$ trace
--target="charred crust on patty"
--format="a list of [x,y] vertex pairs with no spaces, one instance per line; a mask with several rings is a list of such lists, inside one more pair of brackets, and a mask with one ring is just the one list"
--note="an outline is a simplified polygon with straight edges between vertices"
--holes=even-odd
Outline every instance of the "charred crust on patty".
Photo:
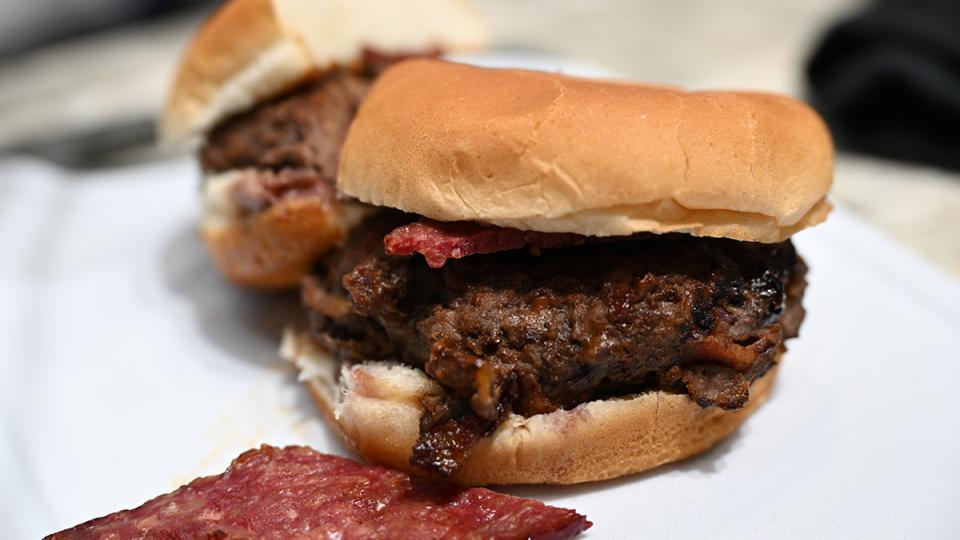
[[747,404],[750,384],[771,368],[787,337],[796,335],[806,269],[790,242],[764,244],[678,235],[646,235],[546,249],[538,256],[517,250],[453,260],[440,269],[429,268],[422,257],[389,257],[382,246],[383,236],[417,216],[384,209],[353,232],[342,249],[323,258],[304,285],[304,301],[310,315],[314,337],[342,361],[394,360],[422,368],[451,395],[447,400],[427,400],[413,459],[418,465],[447,475],[455,471],[469,447],[506,412],[527,416],[565,409],[604,396],[656,390],[686,393],[701,406],[735,410]]

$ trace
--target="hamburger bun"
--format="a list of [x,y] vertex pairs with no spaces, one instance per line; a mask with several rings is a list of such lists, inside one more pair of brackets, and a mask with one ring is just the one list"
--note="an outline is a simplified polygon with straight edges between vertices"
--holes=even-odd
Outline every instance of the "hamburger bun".
[[222,274],[236,284],[259,289],[280,289],[298,286],[301,278],[319,256],[340,242],[349,230],[367,214],[369,207],[352,201],[339,201],[332,205],[325,197],[301,197],[278,200],[264,211],[248,216],[242,215],[228,194],[245,174],[256,174],[249,170],[231,172],[208,178],[204,183],[204,205],[201,221],[201,234]]
[[481,68],[421,58],[394,65],[377,79],[355,118],[342,151],[338,179],[340,192],[370,204],[391,207],[443,221],[468,220],[517,229],[601,236],[675,232],[748,241],[777,242],[824,220],[831,207],[825,197],[832,183],[834,151],[826,125],[812,109],[796,99],[771,94],[723,91],[688,92],[677,88],[585,79],[540,72]]
[[[657,391],[585,403],[571,410],[560,410],[527,418],[512,414],[473,448],[462,468],[451,478],[465,485],[508,484],[570,484],[608,479],[640,472],[704,452],[728,436],[768,398],[777,375],[777,365],[750,386],[750,400],[743,408],[729,412],[716,408],[702,408],[686,395]],[[371,362],[338,367],[336,362],[312,343],[308,335],[287,331],[281,349],[281,356],[294,363],[326,418],[346,446],[365,459],[417,474],[424,473],[410,464],[411,451],[419,433],[421,412],[420,397],[444,391],[420,369],[393,362]]]

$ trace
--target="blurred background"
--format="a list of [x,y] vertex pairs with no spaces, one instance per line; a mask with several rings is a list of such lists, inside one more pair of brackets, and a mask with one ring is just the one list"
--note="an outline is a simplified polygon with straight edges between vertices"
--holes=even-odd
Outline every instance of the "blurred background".
[[[562,55],[597,66],[627,78],[701,88],[751,88],[782,92],[809,100],[825,114],[842,149],[837,161],[834,199],[960,277],[960,228],[953,222],[960,209],[960,61],[960,2],[949,0],[741,0],[733,3],[704,0],[473,0],[488,18],[494,49]],[[71,169],[94,170],[170,158],[153,145],[153,120],[161,108],[172,73],[190,35],[219,2],[197,0],[0,0],[0,156],[29,154]]]

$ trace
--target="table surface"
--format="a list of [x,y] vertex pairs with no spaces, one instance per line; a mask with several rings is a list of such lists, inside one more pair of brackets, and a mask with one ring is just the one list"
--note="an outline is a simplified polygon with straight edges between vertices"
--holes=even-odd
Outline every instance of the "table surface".
[[[658,0],[639,2],[631,0],[552,0],[548,3],[531,0],[473,0],[489,19],[494,47],[553,52],[592,63],[632,79],[670,83],[696,88],[711,87],[754,88],[803,95],[802,65],[820,34],[833,19],[859,8],[861,1],[825,0],[745,0],[735,3],[683,0]],[[199,23],[197,16],[184,16],[141,27],[118,31],[51,48],[0,63],[0,80],[17,80],[17,84],[0,86],[0,149],[24,137],[65,132],[93,124],[151,117],[160,109],[173,70],[186,41]],[[834,197],[847,207],[955,275],[960,276],[960,227],[948,226],[960,208],[960,174],[934,168],[841,154],[837,160]]]

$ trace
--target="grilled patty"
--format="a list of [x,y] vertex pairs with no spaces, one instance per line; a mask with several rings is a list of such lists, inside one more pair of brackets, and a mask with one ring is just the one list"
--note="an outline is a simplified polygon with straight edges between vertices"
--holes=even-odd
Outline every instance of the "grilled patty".
[[213,130],[199,153],[202,168],[207,174],[239,170],[242,181],[235,184],[230,196],[236,207],[249,215],[264,211],[279,200],[300,197],[318,198],[333,208],[337,204],[333,186],[341,148],[350,124],[372,80],[372,76],[333,71],[326,75],[274,100],[260,104],[250,111],[227,120]]
[[328,181],[335,178],[340,149],[351,121],[371,82],[369,77],[338,71],[334,71],[279,98],[260,104],[250,111],[227,120],[212,131],[199,155],[202,168],[209,173],[250,167],[275,171],[287,168],[311,170]]
[[700,405],[736,409],[747,403],[750,383],[770,369],[785,340],[796,335],[801,320],[805,267],[790,242],[764,244],[676,235],[636,235],[618,240],[547,249],[535,254],[521,249],[449,261],[442,269],[431,269],[420,256],[396,257],[384,253],[383,237],[392,230],[417,217],[385,209],[354,231],[343,248],[325,258],[305,281],[304,296],[315,337],[343,362],[388,358],[421,367],[449,391],[449,398],[427,402],[414,462],[446,474],[455,470],[472,444],[508,412],[529,415],[545,413],[595,399],[654,389],[686,393]]

